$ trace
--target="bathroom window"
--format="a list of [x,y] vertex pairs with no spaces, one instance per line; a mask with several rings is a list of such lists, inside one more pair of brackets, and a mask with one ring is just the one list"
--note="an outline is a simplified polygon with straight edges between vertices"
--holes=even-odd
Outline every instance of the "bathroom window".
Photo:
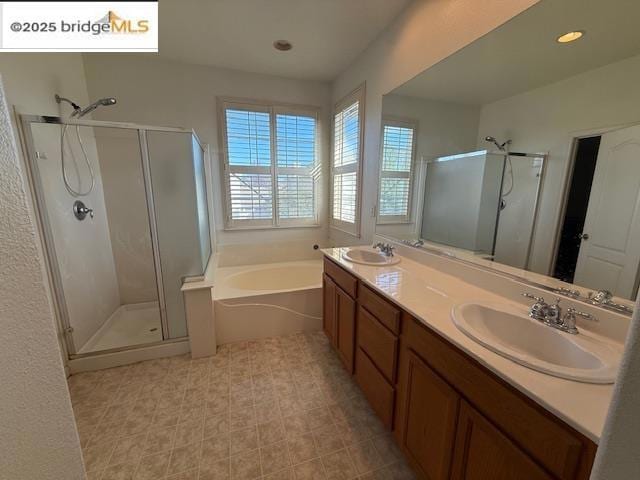
[[334,111],[333,152],[333,158],[331,164],[331,203],[330,210],[332,227],[336,228],[359,237],[360,209],[360,178],[362,159],[363,122],[364,104],[364,86],[361,86],[337,104]]
[[312,226],[317,225],[317,187],[320,171],[317,155],[317,110],[313,109],[248,102],[234,102],[221,100],[221,117],[224,151],[223,167],[226,184],[226,228],[266,228]]
[[416,126],[414,122],[387,118],[383,120],[382,143],[382,153],[380,177],[378,223],[404,223],[410,221],[411,198],[415,157],[415,146]]

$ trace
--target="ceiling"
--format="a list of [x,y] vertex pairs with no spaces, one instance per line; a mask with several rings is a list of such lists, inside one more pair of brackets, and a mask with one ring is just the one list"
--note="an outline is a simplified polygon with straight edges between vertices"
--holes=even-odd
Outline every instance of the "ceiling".
[[[401,95],[473,105],[482,105],[515,95],[640,53],[640,30],[637,25],[640,18],[640,0],[543,0],[537,4],[497,29],[417,76],[392,92]],[[558,36],[571,30],[586,30],[585,36],[576,42],[559,45],[555,40]]]
[[[325,81],[334,80],[412,0],[175,0],[159,2],[159,53],[161,57],[195,64],[216,66],[250,72],[294,78]],[[276,51],[272,42],[282,39],[290,41],[294,48],[287,52]]]

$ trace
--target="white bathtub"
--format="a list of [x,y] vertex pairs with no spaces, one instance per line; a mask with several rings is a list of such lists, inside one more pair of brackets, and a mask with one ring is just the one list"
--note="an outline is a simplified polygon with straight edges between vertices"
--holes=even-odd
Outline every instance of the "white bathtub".
[[322,305],[322,260],[310,260],[290,262],[220,268],[216,270],[213,290],[216,343],[221,344],[239,341],[243,341],[321,329]]

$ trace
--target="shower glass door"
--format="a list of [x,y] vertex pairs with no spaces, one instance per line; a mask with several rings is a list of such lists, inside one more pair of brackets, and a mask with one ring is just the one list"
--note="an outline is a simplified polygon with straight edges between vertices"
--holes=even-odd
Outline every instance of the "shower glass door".
[[[48,223],[50,235],[49,256],[53,258],[59,308],[65,318],[67,343],[70,353],[83,354],[163,341],[159,302],[141,153],[137,131],[117,128],[77,126],[40,123],[31,123],[31,130],[35,155],[31,155],[35,181],[39,183],[38,207]],[[74,209],[78,201],[91,211],[82,219],[77,218]],[[62,155],[64,155],[64,171],[69,189],[63,180]],[[65,135],[62,151],[61,144],[63,128]]]

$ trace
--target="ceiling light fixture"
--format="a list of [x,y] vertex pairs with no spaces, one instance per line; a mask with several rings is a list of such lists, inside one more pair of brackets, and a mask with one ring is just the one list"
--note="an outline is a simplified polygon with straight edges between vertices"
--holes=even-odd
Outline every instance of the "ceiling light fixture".
[[280,51],[287,51],[292,49],[292,45],[289,41],[285,40],[278,40],[273,43],[274,48]]
[[581,38],[585,33],[585,32],[581,30],[576,30],[578,31],[571,31],[557,37],[556,41],[559,43],[569,43],[577,40]]

